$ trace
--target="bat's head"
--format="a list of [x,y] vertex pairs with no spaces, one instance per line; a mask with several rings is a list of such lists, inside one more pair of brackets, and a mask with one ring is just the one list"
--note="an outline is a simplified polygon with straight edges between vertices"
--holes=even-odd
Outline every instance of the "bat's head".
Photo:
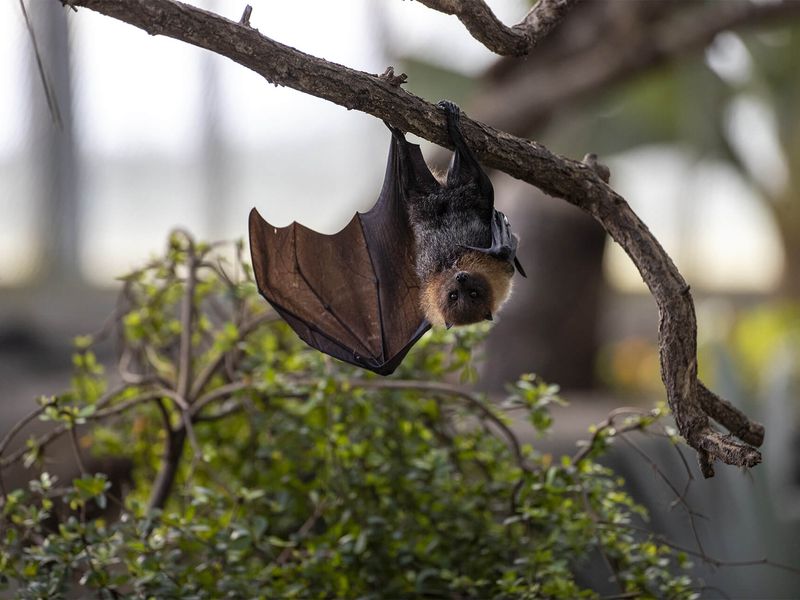
[[465,325],[493,319],[494,315],[510,294],[511,280],[514,270],[510,263],[476,252],[471,251],[463,255],[452,268],[434,274],[423,282],[421,298],[422,309],[426,317],[433,325],[449,327],[456,325]]

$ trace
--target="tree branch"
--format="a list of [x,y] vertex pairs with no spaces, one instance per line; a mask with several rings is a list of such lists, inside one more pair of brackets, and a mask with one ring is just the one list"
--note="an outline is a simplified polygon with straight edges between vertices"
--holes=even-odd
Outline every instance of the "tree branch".
[[[591,214],[623,248],[637,267],[659,307],[659,344],[662,378],[679,431],[700,456],[704,474],[711,477],[713,461],[717,459],[733,465],[751,467],[762,460],[758,450],[715,432],[709,424],[709,414],[722,414],[708,408],[717,401],[711,396],[703,407],[698,396],[695,311],[689,288],[669,256],[623,198],[607,185],[591,166],[556,155],[540,144],[502,132],[463,116],[462,131],[469,145],[486,166],[498,169],[536,186],[549,195],[563,199]],[[379,77],[314,57],[265,37],[254,29],[173,0],[70,0],[72,6],[84,6],[139,27],[152,34],[172,37],[225,56],[265,77],[269,82],[290,87],[351,109],[362,111],[445,147],[452,148],[442,111],[435,106]]]
[[764,441],[764,427],[759,423],[753,422],[743,413],[727,401],[719,397],[701,382],[698,387],[699,401],[704,411],[712,418],[725,427],[737,437],[747,443],[759,447]]
[[197,278],[197,258],[195,252],[194,242],[191,236],[184,234],[187,241],[187,274],[184,292],[181,305],[181,330],[179,352],[177,390],[177,396],[185,401],[192,386],[193,363],[192,350],[192,329],[195,319],[195,301],[194,297]]
[[162,509],[168,499],[174,480],[177,475],[185,441],[188,435],[193,447],[196,461],[199,451],[191,423],[187,397],[192,385],[193,362],[192,343],[192,328],[195,318],[195,296],[198,262],[193,239],[189,234],[183,233],[187,243],[187,275],[181,303],[181,328],[178,361],[177,383],[175,392],[166,388],[159,390],[162,394],[171,398],[178,406],[184,427],[173,428],[170,422],[170,415],[162,400],[157,401],[162,414],[166,436],[164,452],[161,466],[154,483],[148,505],[150,509]]
[[[48,401],[16,423],[6,434],[0,443],[0,457],[1,457],[12,440],[27,424],[38,418],[50,406],[54,404],[52,401]],[[4,463],[0,463],[1,466]]]
[[186,437],[186,429],[181,427],[174,430],[170,422],[170,415],[163,401],[159,399],[157,404],[162,415],[166,437],[161,466],[152,487],[151,493],[148,503],[149,510],[158,509],[163,509],[169,497],[174,480],[177,475]]
[[[206,385],[208,384],[212,377],[224,362],[228,352],[221,352],[215,359],[209,362],[197,376],[192,387],[190,395],[193,404],[197,401]],[[239,332],[239,339],[245,338],[263,324],[279,318],[277,315],[270,311],[262,313],[240,327]],[[195,414],[200,410],[193,407],[192,414]]]
[[[792,0],[758,3],[747,0],[727,0],[723,2],[703,4],[685,10],[681,8],[677,14],[669,13],[654,21],[641,25],[641,30],[631,31],[607,22],[597,26],[609,33],[578,52],[571,51],[569,42],[563,54],[525,62],[508,59],[499,61],[497,65],[507,65],[502,78],[493,77],[471,103],[477,118],[489,120],[501,129],[522,134],[528,133],[553,111],[572,101],[586,97],[610,84],[623,80],[705,47],[722,31],[756,26],[780,20],[800,17],[800,3]],[[580,19],[580,10],[569,16]],[[592,12],[584,20],[598,17]],[[588,4],[580,8],[592,8]]]
[[422,4],[434,10],[457,17],[473,37],[493,52],[500,55],[523,56],[538,44],[579,0],[539,0],[520,23],[512,27],[508,27],[501,22],[483,0],[417,0]]

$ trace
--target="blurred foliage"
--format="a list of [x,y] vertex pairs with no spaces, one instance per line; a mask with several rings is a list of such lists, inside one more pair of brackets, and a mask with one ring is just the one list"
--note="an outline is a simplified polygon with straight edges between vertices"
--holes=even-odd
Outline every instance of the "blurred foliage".
[[724,109],[740,94],[755,95],[766,102],[776,117],[784,151],[794,155],[793,146],[797,145],[797,121],[794,117],[800,90],[796,75],[799,65],[800,28],[788,25],[768,33],[759,32],[725,33],[728,49],[719,50],[730,57],[730,46],[741,47],[743,54],[737,58],[742,74],[725,79],[709,66],[708,58],[702,54],[692,57],[679,58],[651,69],[629,80],[625,80],[579,102],[571,109],[555,115],[556,119],[550,131],[563,152],[578,153],[587,148],[605,156],[647,144],[680,144],[702,156],[713,156],[732,161],[732,166],[743,169],[743,165],[731,153],[728,137],[728,113]]
[[[784,253],[784,277],[780,293],[791,298],[800,297],[800,183],[797,177],[800,167],[800,121],[795,117],[800,101],[800,27],[790,23],[769,31],[726,32],[702,55],[675,60],[576,103],[567,110],[559,111],[544,136],[550,147],[569,155],[579,155],[589,148],[603,157],[644,146],[658,144],[674,146],[698,162],[709,158],[722,161],[734,169],[748,184],[774,222]],[[786,180],[770,175],[782,169],[775,168],[769,173],[762,172],[764,160],[755,160],[753,154],[762,148],[764,139],[775,140],[778,159],[785,164]],[[758,122],[735,117],[743,101],[764,114]],[[711,56],[719,56],[731,71],[712,69]],[[753,141],[747,140],[747,130],[753,130]]]
[[660,378],[660,361],[657,345],[650,340],[640,337],[630,337],[602,346],[598,354],[597,363],[598,381],[615,392],[639,398],[643,395],[663,395],[663,385]]
[[[100,336],[78,338],[72,390],[41,402],[39,415],[70,432],[83,424],[81,435],[96,456],[128,456],[134,463],[134,486],[123,498],[113,489],[110,474],[86,472],[71,481],[58,481],[43,468],[48,437],[29,442],[23,458],[36,472],[25,488],[3,491],[0,527],[0,583],[17,598],[97,597],[104,598],[573,598],[598,596],[575,575],[600,556],[622,597],[695,598],[686,557],[646,533],[646,514],[622,489],[622,481],[596,461],[614,437],[613,427],[600,428],[577,457],[557,459],[520,443],[507,427],[506,413],[462,387],[440,384],[442,378],[474,378],[473,346],[485,336],[485,326],[427,334],[403,364],[397,378],[381,379],[307,349],[260,301],[239,244],[226,264],[219,258],[223,249],[193,243],[186,235],[174,235],[166,257],[127,277],[120,320],[120,385],[97,363],[92,350]],[[557,388],[526,375],[509,389],[504,408],[518,412],[542,435],[552,424],[548,406],[559,401]],[[181,431],[189,434],[169,498],[163,508],[149,506],[154,478],[165,468],[165,445]],[[172,397],[187,339],[191,345],[194,392],[180,401]],[[188,298],[192,304],[190,336],[183,336]],[[646,415],[628,426],[646,428],[655,417]],[[13,456],[5,456],[1,466],[14,464]]]
[[[715,387],[722,386],[737,397],[754,398],[762,396],[773,373],[773,365],[790,349],[789,357],[800,356],[800,305],[794,302],[782,301],[759,305],[736,312],[714,303],[715,308],[721,315],[714,332],[701,338],[698,345],[698,365],[700,379]],[[657,343],[640,337],[629,337],[605,345],[600,351],[597,364],[599,381],[616,392],[640,398],[644,395],[657,395],[661,393],[659,357]],[[800,366],[796,366],[793,372],[800,375]]]
[[761,376],[770,372],[770,365],[775,360],[777,353],[788,346],[800,349],[800,306],[793,303],[781,303],[757,307],[744,313],[738,318],[731,331],[730,340],[733,359],[736,363],[739,375],[749,392],[753,392],[763,383]]

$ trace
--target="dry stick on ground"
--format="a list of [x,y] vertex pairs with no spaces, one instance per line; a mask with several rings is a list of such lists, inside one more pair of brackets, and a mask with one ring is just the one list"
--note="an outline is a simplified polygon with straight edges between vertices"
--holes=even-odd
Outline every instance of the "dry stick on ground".
[[[553,154],[540,144],[499,131],[465,117],[460,121],[465,139],[485,165],[506,172],[582,209],[596,218],[634,262],[659,307],[659,344],[662,378],[679,431],[699,455],[702,473],[707,477],[713,476],[713,461],[751,468],[762,460],[759,451],[711,428],[708,415],[713,415],[736,436],[742,432],[741,422],[747,423],[748,440],[758,446],[763,438],[763,428],[729,405],[723,411],[716,396],[704,395],[702,404],[698,392],[695,311],[688,285],[654,236],[619,194],[609,187],[591,166]],[[271,84],[282,85],[385,120],[391,125],[452,149],[441,109],[379,77],[323,60],[270,39],[252,28],[173,0],[70,0],[71,6],[83,6],[138,27],[153,35],[165,35],[223,55],[265,77]]]
[[579,0],[539,0],[520,23],[512,27],[508,27],[501,22],[483,0],[418,0],[421,4],[443,13],[456,16],[462,23],[472,36],[494,53],[502,55],[524,56],[543,39],[564,16]]

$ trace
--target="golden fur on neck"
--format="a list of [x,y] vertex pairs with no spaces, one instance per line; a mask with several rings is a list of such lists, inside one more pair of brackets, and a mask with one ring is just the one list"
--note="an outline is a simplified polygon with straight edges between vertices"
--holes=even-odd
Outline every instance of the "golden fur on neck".
[[489,283],[491,294],[487,300],[488,308],[493,315],[500,309],[510,295],[514,267],[506,261],[500,260],[481,252],[471,250],[464,253],[451,268],[431,274],[421,282],[420,305],[427,320],[434,326],[445,326],[446,322],[441,303],[445,290],[454,276],[461,271],[482,275]]

